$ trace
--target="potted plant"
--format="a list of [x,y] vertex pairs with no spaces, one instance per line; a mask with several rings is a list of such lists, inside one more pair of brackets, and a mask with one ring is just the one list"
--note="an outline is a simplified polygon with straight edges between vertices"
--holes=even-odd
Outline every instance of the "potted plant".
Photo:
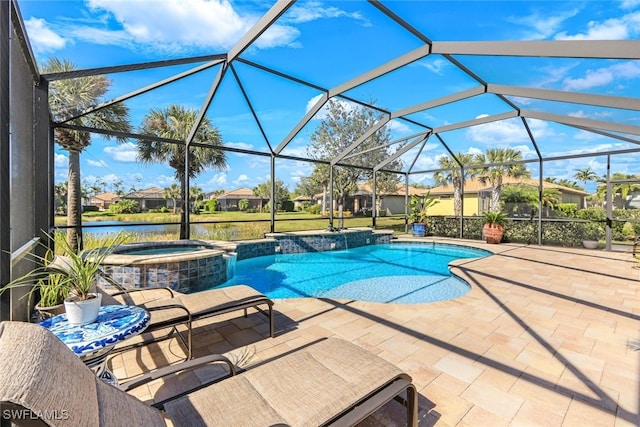
[[29,255],[41,266],[23,276],[13,280],[0,290],[2,292],[15,287],[26,286],[33,287],[27,295],[31,295],[36,291],[40,291],[40,301],[37,306],[42,306],[58,302],[63,299],[64,307],[69,323],[74,324],[83,324],[90,323],[96,320],[101,302],[101,294],[96,291],[96,283],[101,271],[101,263],[114,247],[124,242],[125,236],[119,233],[113,240],[98,247],[90,250],[75,253],[65,239],[55,239],[60,255],[54,257],[50,250],[43,258],[33,253]]
[[489,211],[483,213],[484,221],[483,229],[482,230],[486,243],[496,244],[500,243],[504,235],[506,220],[506,214],[503,212],[493,212]]
[[582,236],[582,243],[585,248],[590,249],[595,249],[598,247],[599,239],[603,237],[604,231],[601,224],[596,222],[589,222],[583,223]]
[[65,312],[64,304],[64,300],[68,295],[68,290],[65,282],[66,278],[65,274],[56,273],[49,274],[47,278],[39,279],[32,291],[38,290],[40,295],[40,299],[34,308],[39,312],[38,320],[42,320]]
[[429,195],[431,194],[428,191],[424,196],[413,195],[408,203],[409,213],[408,217],[412,225],[412,235],[420,237],[424,237],[427,232],[427,227],[425,221],[428,215],[428,209],[438,203],[440,202]]

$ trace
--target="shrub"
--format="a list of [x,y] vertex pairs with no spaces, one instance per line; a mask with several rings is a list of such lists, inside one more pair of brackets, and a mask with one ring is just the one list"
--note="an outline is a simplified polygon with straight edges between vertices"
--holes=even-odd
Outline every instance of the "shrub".
[[217,210],[219,210],[219,201],[216,199],[212,199],[206,202],[206,210],[209,212],[214,212]]
[[308,213],[317,215],[320,214],[321,210],[321,205],[317,204],[315,204],[310,206],[306,209]]
[[139,205],[137,201],[133,200],[126,200],[126,199],[110,205],[109,210],[110,212],[118,214],[127,213],[139,213],[140,211]]
[[629,221],[625,222],[622,228],[621,232],[623,239],[627,240],[631,240],[635,237],[635,233],[636,235],[633,225]]

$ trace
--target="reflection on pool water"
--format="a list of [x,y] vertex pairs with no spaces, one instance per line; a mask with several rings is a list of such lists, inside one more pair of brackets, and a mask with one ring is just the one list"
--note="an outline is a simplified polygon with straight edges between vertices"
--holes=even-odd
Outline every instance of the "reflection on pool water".
[[450,274],[448,264],[455,259],[484,257],[492,253],[483,250],[452,245],[434,244],[393,243],[380,245],[365,246],[344,251],[312,252],[308,253],[266,256],[237,261],[234,277],[218,287],[240,284],[248,284],[271,298],[317,297],[391,303],[416,303],[440,301],[459,297],[469,292],[471,286]]

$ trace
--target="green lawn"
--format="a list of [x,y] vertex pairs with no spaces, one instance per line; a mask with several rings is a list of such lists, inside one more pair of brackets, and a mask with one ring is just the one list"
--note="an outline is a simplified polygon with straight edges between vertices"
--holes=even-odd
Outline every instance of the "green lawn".
[[[265,233],[270,232],[270,213],[217,212],[213,214],[191,214],[192,232],[191,238],[196,239],[232,241],[263,238]],[[328,218],[303,212],[286,212],[276,214],[275,232],[284,232],[327,229],[329,222]],[[83,222],[116,221],[135,223],[179,223],[180,216],[169,213],[112,214],[100,212],[91,212],[83,215]],[[127,242],[133,242],[153,240],[158,241],[179,239],[179,233],[171,231],[153,234],[136,232],[134,228],[123,228],[127,236]],[[391,229],[398,233],[404,233],[404,216],[377,218],[377,229]],[[347,228],[362,227],[372,227],[372,221],[371,217],[345,218],[343,226]],[[96,233],[85,232],[84,248],[90,248],[103,243]],[[56,217],[55,225],[66,225],[66,217]],[[339,221],[334,217],[334,227],[339,227]]]

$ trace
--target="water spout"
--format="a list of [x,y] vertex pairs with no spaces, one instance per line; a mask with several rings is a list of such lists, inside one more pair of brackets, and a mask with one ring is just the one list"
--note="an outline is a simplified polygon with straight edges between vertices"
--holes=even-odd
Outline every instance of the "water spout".
[[227,281],[233,278],[235,274],[236,269],[237,257],[237,252],[224,252],[223,256],[226,266],[226,279]]

